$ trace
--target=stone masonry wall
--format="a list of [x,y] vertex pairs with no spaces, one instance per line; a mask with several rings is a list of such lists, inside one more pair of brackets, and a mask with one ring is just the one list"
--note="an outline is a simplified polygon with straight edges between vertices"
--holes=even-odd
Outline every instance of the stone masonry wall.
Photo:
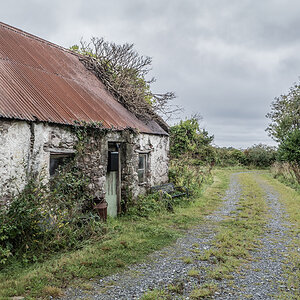
[[[129,196],[136,198],[138,194],[143,193],[152,186],[167,182],[168,180],[168,162],[169,140],[167,136],[143,134],[137,134],[127,131],[121,132],[110,132],[104,136],[98,135],[90,138],[88,143],[84,146],[84,155],[78,163],[91,180],[89,187],[94,197],[105,198],[105,185],[107,168],[108,150],[108,142],[114,142],[120,144],[121,166],[121,189],[122,199],[128,199]],[[50,157],[50,153],[72,153],[77,140],[76,134],[66,126],[57,126],[41,123],[32,123],[21,121],[0,120],[0,204],[8,200],[19,191],[23,189],[26,183],[27,174],[32,174],[36,177],[47,182],[50,177],[49,173]],[[147,152],[148,161],[147,170],[147,179],[145,183],[141,184],[138,183],[138,164],[139,152]]]

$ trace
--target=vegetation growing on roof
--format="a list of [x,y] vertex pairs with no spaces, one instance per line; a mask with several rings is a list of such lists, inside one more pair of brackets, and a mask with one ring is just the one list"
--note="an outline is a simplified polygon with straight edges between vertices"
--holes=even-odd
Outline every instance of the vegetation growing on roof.
[[97,38],[93,37],[89,43],[81,41],[80,46],[74,44],[70,49],[83,55],[81,60],[88,70],[91,70],[98,78],[123,106],[135,115],[140,119],[145,121],[155,119],[163,129],[167,130],[168,126],[159,115],[162,115],[168,118],[178,110],[178,107],[170,106],[170,100],[175,98],[174,92],[161,93],[163,94],[154,93],[150,88],[155,79],[153,78],[149,80],[146,78],[151,69],[152,61],[150,57],[140,56],[137,51],[133,48],[134,44],[128,44],[118,45],[112,42],[107,42],[102,38]]

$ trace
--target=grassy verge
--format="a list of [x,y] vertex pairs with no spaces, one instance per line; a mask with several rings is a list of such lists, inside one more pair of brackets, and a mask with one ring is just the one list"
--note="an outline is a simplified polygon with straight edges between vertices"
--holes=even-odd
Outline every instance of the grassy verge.
[[298,182],[295,174],[289,163],[285,162],[283,163],[279,162],[275,162],[271,167],[271,172],[274,177],[275,178],[285,185],[289,186],[295,190],[299,193],[300,193],[300,185]]
[[289,246],[288,255],[286,255],[286,261],[284,267],[285,275],[287,279],[288,285],[288,291],[283,290],[281,293],[281,299],[300,299],[300,193],[289,187],[281,183],[280,183],[269,175],[265,173],[264,178],[273,188],[279,192],[280,196],[280,200],[283,204],[285,208],[288,215],[287,218],[291,225],[290,231],[292,240]]
[[91,288],[88,282],[90,278],[101,277],[114,273],[125,267],[126,265],[140,261],[148,254],[173,242],[188,229],[202,221],[204,215],[209,213],[217,207],[229,183],[229,175],[231,171],[217,170],[214,174],[214,183],[206,188],[202,195],[197,198],[189,207],[175,207],[174,213],[162,213],[144,218],[134,219],[126,217],[115,219],[109,219],[107,226],[107,232],[102,241],[88,245],[82,249],[74,252],[61,254],[43,263],[37,263],[26,267],[20,266],[16,263],[0,272],[0,299],[8,299],[14,296],[23,296],[27,299],[46,298],[50,296],[56,297],[62,295],[65,287],[72,285],[86,289]]

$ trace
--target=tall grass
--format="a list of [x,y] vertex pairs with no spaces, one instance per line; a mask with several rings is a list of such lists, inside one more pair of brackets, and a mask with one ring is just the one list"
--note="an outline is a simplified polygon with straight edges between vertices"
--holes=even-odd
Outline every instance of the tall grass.
[[283,183],[288,185],[296,190],[300,191],[300,184],[297,179],[297,176],[295,168],[292,168],[291,164],[287,162],[275,162],[271,167],[271,172],[274,177]]

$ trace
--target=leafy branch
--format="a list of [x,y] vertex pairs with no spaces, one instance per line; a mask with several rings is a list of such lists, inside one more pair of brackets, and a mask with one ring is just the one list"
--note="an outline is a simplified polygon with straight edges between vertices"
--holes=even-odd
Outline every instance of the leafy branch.
[[72,50],[83,55],[81,60],[88,70],[92,71],[97,77],[122,105],[138,118],[144,121],[155,120],[163,129],[168,131],[168,126],[161,116],[168,119],[181,110],[178,106],[170,104],[170,101],[174,99],[176,95],[172,92],[160,93],[153,93],[150,88],[151,84],[155,82],[155,77],[147,81],[146,77],[151,70],[152,58],[147,56],[140,56],[133,48],[134,45],[126,43],[122,45],[118,45],[112,42],[107,42],[102,38],[93,37],[89,43],[81,41],[79,46],[76,45],[71,47]]

